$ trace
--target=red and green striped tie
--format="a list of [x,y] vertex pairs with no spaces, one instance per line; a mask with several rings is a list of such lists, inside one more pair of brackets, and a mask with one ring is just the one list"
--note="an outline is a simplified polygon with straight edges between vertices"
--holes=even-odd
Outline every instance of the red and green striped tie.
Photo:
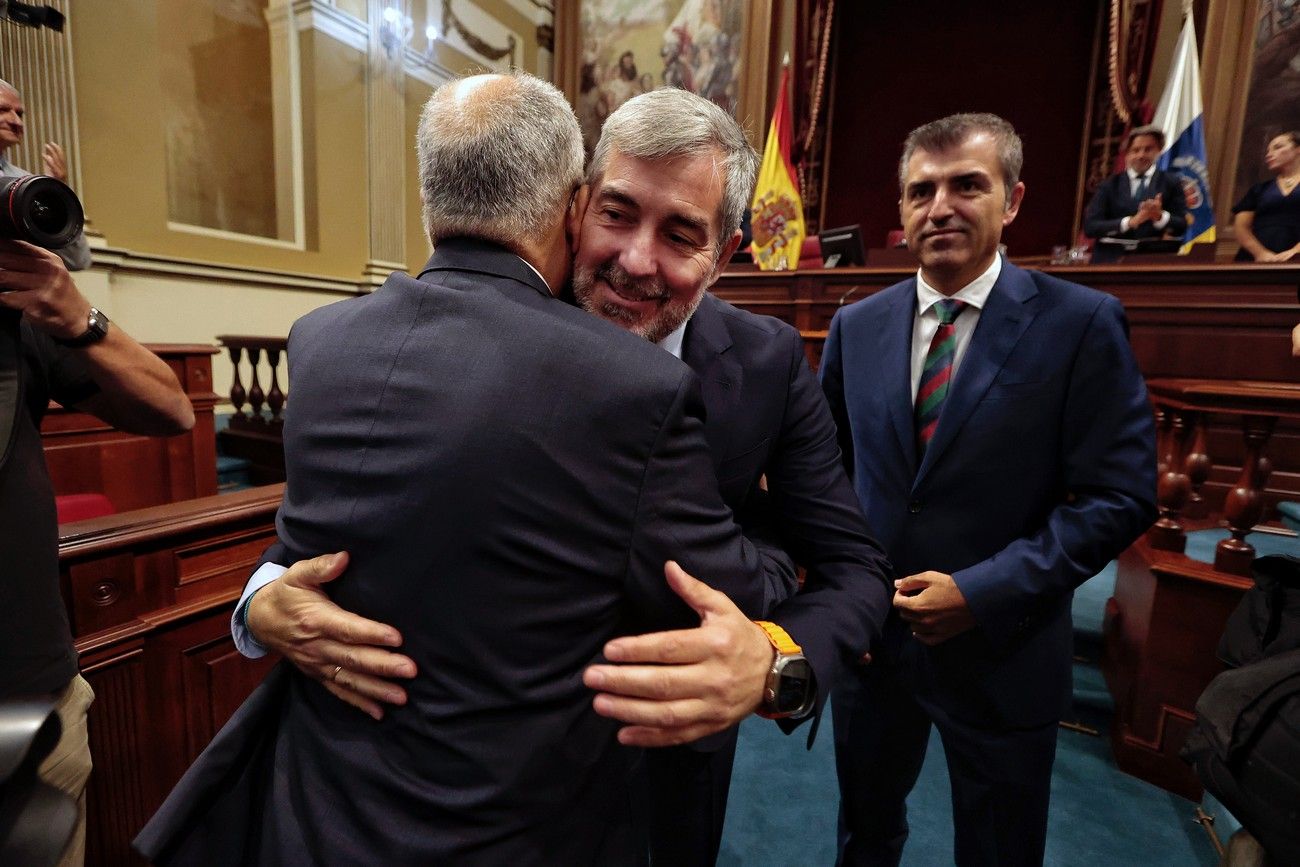
[[965,302],[953,299],[945,299],[935,303],[934,308],[939,317],[939,324],[926,356],[915,403],[915,426],[919,456],[923,454],[934,434],[942,408],[948,392],[953,369],[956,344],[955,320],[966,306]]

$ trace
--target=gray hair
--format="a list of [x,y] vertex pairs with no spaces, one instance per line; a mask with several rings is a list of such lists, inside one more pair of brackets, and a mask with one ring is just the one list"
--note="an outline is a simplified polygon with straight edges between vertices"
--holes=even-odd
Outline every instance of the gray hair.
[[11,92],[21,99],[21,93],[16,86],[3,79],[0,79],[0,91],[6,91]]
[[1142,136],[1150,136],[1156,139],[1158,147],[1163,150],[1166,142],[1166,137],[1164,132],[1159,126],[1152,124],[1135,127],[1129,132],[1124,141],[1124,149],[1127,150],[1136,138]]
[[424,107],[416,137],[425,229],[431,240],[460,235],[482,238],[513,247],[519,240],[536,241],[565,209],[581,180],[584,151],[576,117],[562,94],[553,85],[524,73],[458,79],[436,89]]
[[899,178],[900,190],[905,189],[908,164],[917,149],[935,152],[942,151],[961,146],[971,135],[985,132],[995,140],[1007,199],[1010,203],[1013,189],[1018,182],[1023,163],[1023,144],[1011,124],[999,116],[989,113],[960,113],[927,123],[913,130],[906,138],[899,166]]
[[758,156],[735,119],[716,104],[691,92],[675,88],[661,88],[635,97],[622,104],[605,122],[587,174],[588,183],[594,187],[601,179],[613,152],[651,161],[660,161],[713,149],[720,151],[723,174],[723,194],[719,212],[720,225],[719,246],[725,244],[740,226],[745,212],[750,206],[759,161]]

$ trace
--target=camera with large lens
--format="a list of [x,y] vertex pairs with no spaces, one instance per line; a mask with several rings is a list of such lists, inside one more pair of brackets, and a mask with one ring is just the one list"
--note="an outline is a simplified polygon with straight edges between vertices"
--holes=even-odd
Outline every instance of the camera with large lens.
[[21,240],[52,250],[67,246],[82,232],[84,219],[83,209],[75,193],[68,186],[54,178],[40,175],[0,178],[0,238]]

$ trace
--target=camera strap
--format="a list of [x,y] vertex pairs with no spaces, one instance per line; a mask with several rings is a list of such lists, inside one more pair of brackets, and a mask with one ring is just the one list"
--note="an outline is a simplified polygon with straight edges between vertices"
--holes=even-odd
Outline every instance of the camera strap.
[[22,313],[5,309],[0,311],[0,469],[4,466],[8,458],[17,426],[17,417],[21,406],[22,372],[21,340],[19,326]]

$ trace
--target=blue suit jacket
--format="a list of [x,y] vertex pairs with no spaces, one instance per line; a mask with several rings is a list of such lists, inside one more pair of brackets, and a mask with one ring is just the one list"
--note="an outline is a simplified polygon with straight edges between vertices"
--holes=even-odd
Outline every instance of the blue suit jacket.
[[[707,415],[705,427],[722,495],[749,537],[774,542],[808,572],[800,594],[766,612],[800,642],[817,675],[820,708],[834,680],[875,644],[890,608],[889,566],[881,546],[873,539],[842,465],[834,422],[807,361],[799,331],[781,320],[744,311],[707,292],[689,323],[683,346],[683,360],[699,375]],[[760,490],[759,481],[766,473],[770,495]]]
[[617,745],[617,722],[596,715],[580,674],[614,635],[693,625],[698,619],[668,588],[661,570],[670,557],[756,614],[771,607],[770,588],[787,585],[789,566],[746,543],[718,494],[695,374],[657,347],[554,299],[521,259],[491,244],[444,239],[420,281],[396,274],[375,294],[318,309],[297,321],[288,343],[295,388],[285,427],[287,486],[272,554],[280,563],[346,548],[352,561],[330,591],[344,608],[399,627],[421,675],[408,684],[409,702],[375,723],[283,663],[222,729],[135,843],[159,863],[634,864],[644,852],[630,779],[640,752]]
[[1120,172],[1108,178],[1100,184],[1085,210],[1084,235],[1093,238],[1112,236],[1126,238],[1155,238],[1167,233],[1174,238],[1182,237],[1188,229],[1186,198],[1182,185],[1176,174],[1155,170],[1150,181],[1150,195],[1160,194],[1163,209],[1170,213],[1170,220],[1162,230],[1158,230],[1149,222],[1123,233],[1119,232],[1122,219],[1134,215],[1140,203],[1132,196],[1131,185],[1127,172]]
[[923,702],[984,726],[1031,726],[1058,719],[1069,703],[1072,591],[1131,543],[1155,519],[1155,429],[1145,387],[1128,342],[1123,308],[1113,296],[1004,263],[951,388],[932,441],[919,464],[914,440],[909,368],[917,283],[913,278],[839,311],[832,322],[820,370],[853,482],[871,525],[901,576],[932,569],[953,575],[977,621],[977,627],[931,649],[915,640],[897,615],[887,625],[886,645]]

